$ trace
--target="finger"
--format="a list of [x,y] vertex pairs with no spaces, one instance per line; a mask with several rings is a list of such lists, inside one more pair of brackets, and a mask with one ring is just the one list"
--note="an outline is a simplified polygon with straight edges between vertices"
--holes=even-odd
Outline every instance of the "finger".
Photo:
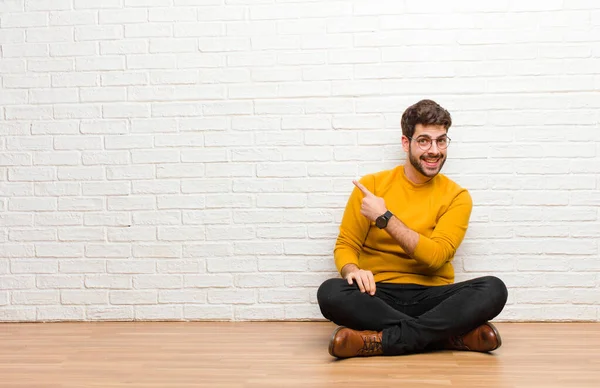
[[355,180],[353,180],[353,184],[366,196],[373,195],[366,187],[359,182]]
[[371,290],[370,293],[372,295],[374,295],[376,291],[376,284],[374,280],[374,276],[373,276],[372,272],[369,272],[370,290]]
[[371,284],[369,279],[368,272],[363,272],[361,275],[361,281],[362,281],[366,292],[369,293],[371,292]]
[[353,283],[353,276],[354,275],[350,274],[346,277],[346,279],[349,285],[352,285]]
[[365,288],[361,277],[360,275],[355,277],[356,282],[359,287],[360,291],[363,293],[365,292]]

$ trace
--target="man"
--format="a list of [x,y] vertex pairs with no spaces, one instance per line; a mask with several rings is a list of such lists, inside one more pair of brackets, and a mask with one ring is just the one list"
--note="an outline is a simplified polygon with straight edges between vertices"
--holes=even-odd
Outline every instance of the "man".
[[323,316],[341,326],[334,331],[329,346],[330,355],[338,358],[381,355],[397,355],[437,349],[467,350],[489,352],[502,345],[498,330],[489,321],[501,312],[507,300],[507,289],[501,280],[490,276],[454,284],[454,272],[451,262],[466,232],[472,208],[472,201],[469,192],[439,172],[444,164],[450,139],[447,135],[451,122],[450,113],[432,100],[422,100],[406,109],[401,120],[403,148],[407,156],[406,163],[393,169],[365,176],[357,182],[346,206],[334,251],[335,264],[342,277],[325,281],[318,290],[318,300]]

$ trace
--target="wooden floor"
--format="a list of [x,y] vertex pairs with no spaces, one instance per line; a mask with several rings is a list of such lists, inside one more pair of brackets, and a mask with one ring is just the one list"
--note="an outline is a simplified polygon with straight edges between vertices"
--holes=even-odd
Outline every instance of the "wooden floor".
[[497,324],[503,339],[503,346],[491,355],[469,352],[440,352],[415,355],[334,360],[327,352],[328,339],[335,326],[329,323],[247,322],[243,323],[159,322],[126,322],[122,323],[90,323],[0,324],[0,387],[222,387],[350,387],[507,387],[600,387],[600,324],[582,323],[554,324]]

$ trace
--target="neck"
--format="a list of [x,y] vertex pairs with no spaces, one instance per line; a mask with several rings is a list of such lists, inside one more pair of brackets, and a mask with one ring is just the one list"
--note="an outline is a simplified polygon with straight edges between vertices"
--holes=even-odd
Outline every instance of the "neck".
[[417,184],[423,184],[428,182],[434,178],[425,176],[415,169],[408,159],[407,159],[404,165],[404,173],[405,175],[412,183]]

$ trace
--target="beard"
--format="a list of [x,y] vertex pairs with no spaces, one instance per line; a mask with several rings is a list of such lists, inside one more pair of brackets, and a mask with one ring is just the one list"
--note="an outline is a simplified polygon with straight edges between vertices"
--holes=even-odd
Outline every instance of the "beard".
[[[412,166],[424,176],[432,178],[438,174],[441,170],[444,164],[446,159],[445,155],[440,153],[436,155],[437,154],[430,154],[426,153],[422,155],[418,159],[412,152],[412,150],[409,146],[409,159]],[[438,164],[436,168],[430,168],[426,166],[423,160],[423,159],[427,158],[438,158]]]

